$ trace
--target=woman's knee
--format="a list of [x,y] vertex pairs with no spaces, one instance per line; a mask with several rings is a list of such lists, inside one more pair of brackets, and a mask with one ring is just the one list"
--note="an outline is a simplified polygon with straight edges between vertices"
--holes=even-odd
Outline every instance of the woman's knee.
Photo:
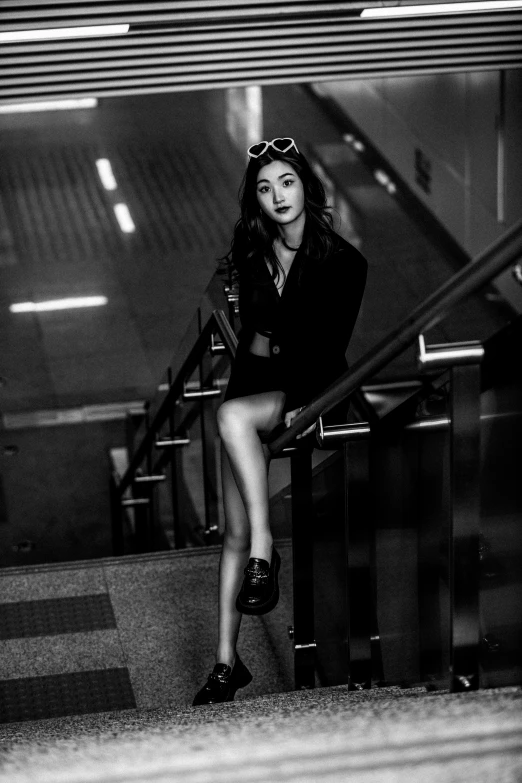
[[244,428],[247,423],[247,418],[245,406],[235,398],[224,402],[219,408],[217,412],[217,423],[219,432],[221,437],[226,439],[226,437],[234,434]]

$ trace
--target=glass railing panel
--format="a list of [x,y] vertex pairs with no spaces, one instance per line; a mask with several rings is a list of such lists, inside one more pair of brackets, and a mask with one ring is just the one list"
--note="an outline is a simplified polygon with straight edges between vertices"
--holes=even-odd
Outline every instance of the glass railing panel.
[[[481,583],[480,595],[482,687],[492,687],[519,684],[522,678],[522,615],[520,611],[522,604],[522,499],[520,469],[522,463],[522,368],[518,363],[518,377],[510,379],[506,377],[481,394],[481,535],[480,541]],[[512,368],[516,374],[516,359]]]

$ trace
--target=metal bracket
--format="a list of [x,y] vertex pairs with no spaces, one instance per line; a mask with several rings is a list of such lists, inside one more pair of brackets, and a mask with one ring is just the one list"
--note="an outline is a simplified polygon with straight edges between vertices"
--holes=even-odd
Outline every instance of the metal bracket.
[[179,437],[169,438],[169,437],[158,439],[155,443],[155,448],[160,449],[172,448],[184,446],[189,445],[191,442],[190,437],[186,436],[184,437]]
[[226,353],[227,351],[225,344],[221,341],[217,342],[214,334],[212,334],[209,349],[211,354],[213,355]]
[[157,475],[143,475],[137,476],[133,479],[133,483],[140,484],[151,484],[158,483],[162,482],[166,480],[166,474],[159,474]]
[[210,388],[197,387],[190,389],[185,385],[183,393],[183,400],[204,399],[209,398],[213,398],[221,396],[221,388],[217,386],[208,387]]
[[151,504],[149,498],[128,498],[122,500],[121,503],[122,507],[126,507],[143,506]]
[[420,371],[424,371],[431,368],[442,369],[457,365],[475,364],[481,362],[484,355],[484,347],[480,341],[474,341],[458,342],[446,344],[435,344],[426,346],[424,336],[419,333],[418,340],[418,348],[417,359]]

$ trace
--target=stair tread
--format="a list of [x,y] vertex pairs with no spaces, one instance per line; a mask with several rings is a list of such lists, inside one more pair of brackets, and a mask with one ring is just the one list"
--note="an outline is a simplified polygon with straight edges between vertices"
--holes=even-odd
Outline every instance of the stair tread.
[[[280,780],[313,783],[317,780],[342,781],[376,781],[388,783],[390,764],[401,775],[411,767],[466,764],[474,771],[473,781],[488,781],[491,763],[518,764],[522,733],[522,688],[507,688],[464,694],[428,692],[423,688],[382,688],[361,692],[348,692],[345,686],[269,696],[207,708],[137,711],[2,727],[2,769],[11,783],[33,780],[31,774],[37,764],[39,783],[61,780],[71,783],[84,780],[226,782]],[[439,771],[407,780],[471,780],[467,777],[441,778]],[[479,768],[474,757],[478,752],[484,757]],[[98,770],[96,777],[85,776],[85,770]]]
[[[455,703],[457,713],[466,702],[479,712],[486,711],[500,700],[504,704],[513,704],[516,709],[522,707],[522,688],[514,687],[484,690],[467,694],[450,694],[445,690],[431,691],[422,686],[407,688],[396,686],[383,687],[362,691],[349,691],[345,685],[270,694],[217,705],[195,708],[191,706],[145,710],[136,709],[0,725],[0,742],[4,745],[32,742],[35,738],[40,743],[71,739],[107,736],[154,732],[164,733],[174,737],[195,730],[199,735],[205,727],[221,731],[224,724],[245,727],[250,723],[255,722],[256,731],[272,730],[277,722],[283,728],[301,715],[312,716],[317,730],[321,728],[322,720],[331,729],[334,721],[351,724],[378,708],[380,718],[388,718],[397,711],[392,706],[400,700],[402,712],[407,716],[418,711],[417,703],[422,699],[423,722],[432,714],[437,718],[443,701]],[[447,716],[451,716],[451,710],[446,705]],[[428,702],[433,706],[426,708]]]

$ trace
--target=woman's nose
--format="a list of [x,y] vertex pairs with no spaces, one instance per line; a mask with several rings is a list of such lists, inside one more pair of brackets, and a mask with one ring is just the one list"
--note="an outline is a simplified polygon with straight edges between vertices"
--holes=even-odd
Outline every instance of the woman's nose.
[[282,192],[278,191],[279,190],[274,189],[273,194],[273,200],[275,204],[279,203],[284,200]]

